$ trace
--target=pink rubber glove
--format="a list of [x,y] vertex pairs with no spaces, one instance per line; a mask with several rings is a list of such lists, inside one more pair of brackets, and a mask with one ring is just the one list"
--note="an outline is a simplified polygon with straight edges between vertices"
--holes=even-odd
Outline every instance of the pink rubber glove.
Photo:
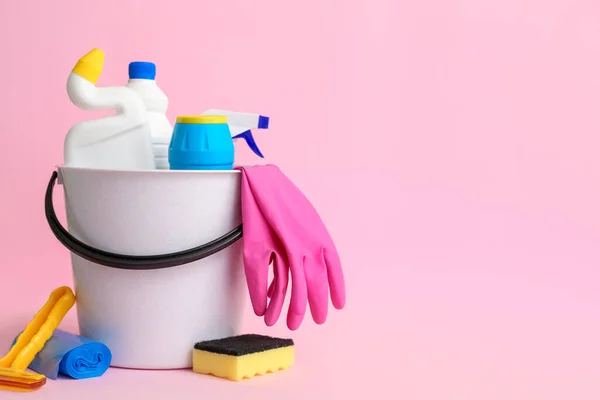
[[[246,181],[263,218],[277,238],[266,244],[266,248],[275,248],[281,245],[285,250],[285,257],[275,257],[275,270],[278,274],[273,283],[271,304],[273,305],[270,317],[279,316],[280,311],[279,302],[283,302],[281,289],[288,286],[278,281],[287,280],[287,274],[283,277],[283,269],[276,264],[286,262],[291,274],[292,290],[287,319],[288,328],[295,331],[301,324],[305,314],[308,301],[313,319],[318,325],[324,323],[327,317],[330,291],[333,306],[337,309],[342,309],[346,303],[345,284],[341,263],[334,243],[320,217],[310,202],[296,186],[274,164],[265,166],[239,167],[244,173]],[[261,311],[266,301],[266,279],[249,288],[255,311]],[[268,269],[268,263],[257,259],[258,255],[249,257],[245,268],[253,270]],[[246,230],[246,218],[244,215],[244,239],[254,232]],[[250,223],[257,227],[256,219]],[[276,254],[282,254],[278,248]],[[252,239],[252,246],[257,246]]]
[[[264,316],[266,325],[271,326],[276,323],[282,310],[288,286],[288,277],[289,271],[285,251],[279,239],[263,216],[250,188],[245,170],[240,168],[242,172],[241,193],[241,205],[243,220],[243,256],[245,273],[251,301],[256,316]],[[273,262],[273,280],[268,290],[267,289],[269,266]],[[272,298],[267,307],[267,297]]]

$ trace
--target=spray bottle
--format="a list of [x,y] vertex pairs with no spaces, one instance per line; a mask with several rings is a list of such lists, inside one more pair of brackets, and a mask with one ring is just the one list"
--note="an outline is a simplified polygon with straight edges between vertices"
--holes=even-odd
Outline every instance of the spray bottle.
[[197,170],[228,170],[233,168],[234,158],[234,141],[240,138],[244,139],[249,146],[259,157],[263,157],[254,140],[251,129],[267,129],[269,120],[267,117],[256,114],[244,113],[222,110],[208,110],[200,115],[194,116],[178,116],[175,125],[169,149],[169,159],[170,169]]
[[214,115],[225,116],[234,142],[238,139],[244,139],[253,152],[262,158],[264,158],[253,137],[251,129],[268,129],[269,125],[269,117],[257,114],[229,111],[227,110],[211,109],[204,112],[203,115]]
[[100,110],[113,109],[117,111],[116,115],[82,122],[73,126],[66,135],[64,146],[65,166],[101,169],[144,170],[155,169],[155,164],[152,145],[151,134],[146,108],[142,99],[136,92],[126,87],[95,87],[104,66],[104,53],[99,49],[95,48],[83,56],[74,67],[68,78],[67,85],[67,93],[73,104],[84,110]]

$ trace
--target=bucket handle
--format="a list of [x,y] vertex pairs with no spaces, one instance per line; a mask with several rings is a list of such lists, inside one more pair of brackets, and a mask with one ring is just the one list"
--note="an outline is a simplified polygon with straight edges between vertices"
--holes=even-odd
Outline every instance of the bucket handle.
[[52,232],[61,243],[72,252],[89,261],[108,267],[131,270],[148,270],[168,268],[190,263],[207,257],[224,249],[236,242],[243,236],[243,230],[241,224],[228,233],[212,241],[194,248],[178,252],[160,255],[140,256],[117,254],[95,248],[82,242],[70,234],[61,224],[56,215],[53,204],[53,190],[59,174],[55,170],[52,175],[45,194],[45,215]]

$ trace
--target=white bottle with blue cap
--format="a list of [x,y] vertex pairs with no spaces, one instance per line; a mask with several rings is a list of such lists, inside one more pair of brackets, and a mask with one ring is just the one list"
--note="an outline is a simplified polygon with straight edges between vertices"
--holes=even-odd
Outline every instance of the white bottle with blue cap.
[[168,150],[173,131],[173,128],[166,115],[167,108],[169,103],[168,98],[156,83],[156,66],[153,62],[136,61],[129,64],[129,78],[127,86],[136,92],[143,100],[146,106],[151,132],[156,169],[169,169],[168,154]]

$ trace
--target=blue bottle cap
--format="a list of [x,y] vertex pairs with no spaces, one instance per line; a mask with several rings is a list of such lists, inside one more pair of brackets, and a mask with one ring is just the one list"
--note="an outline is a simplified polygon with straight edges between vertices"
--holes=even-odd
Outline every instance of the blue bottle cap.
[[156,75],[156,65],[151,62],[136,61],[129,64],[129,79],[143,79],[154,80]]

